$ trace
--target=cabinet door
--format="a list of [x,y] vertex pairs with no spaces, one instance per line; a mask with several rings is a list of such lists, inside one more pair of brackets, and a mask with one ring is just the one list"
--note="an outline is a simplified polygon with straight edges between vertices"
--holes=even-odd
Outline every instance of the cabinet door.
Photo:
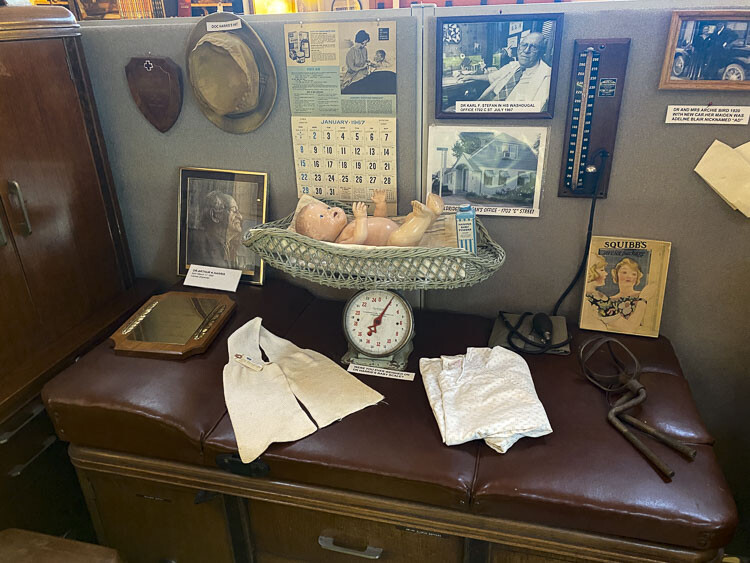
[[[205,502],[197,502],[196,490],[138,479],[83,470],[79,470],[79,477],[100,543],[116,549],[127,562],[160,563],[167,561],[183,563],[232,563],[235,559],[221,495],[209,496]],[[237,561],[245,560],[244,555],[238,554]]]
[[8,218],[25,279],[38,314],[54,338],[74,327],[122,291],[123,285],[95,162],[79,102],[77,88],[71,77],[63,39],[0,42],[0,120],[0,156],[3,176],[0,180],[0,196]]
[[[27,287],[8,221],[0,204],[0,366],[4,366],[0,371],[0,405],[6,393],[18,388],[25,382],[16,380],[21,377],[20,370],[6,368],[10,366],[17,367],[33,354],[34,350],[43,344],[45,337],[44,328],[37,314]],[[4,417],[0,413],[0,420]]]

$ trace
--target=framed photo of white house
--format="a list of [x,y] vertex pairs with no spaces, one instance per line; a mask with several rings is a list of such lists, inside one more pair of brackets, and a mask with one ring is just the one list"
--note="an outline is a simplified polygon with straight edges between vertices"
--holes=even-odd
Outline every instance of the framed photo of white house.
[[429,130],[428,175],[427,181],[431,183],[431,191],[443,197],[446,211],[457,211],[461,205],[471,204],[479,215],[539,217],[542,180],[548,130],[544,127],[480,127],[458,126],[431,126]]
[[700,10],[698,11],[677,11],[673,12],[665,56],[659,85],[659,89],[692,90],[750,90],[750,10]]
[[192,264],[242,270],[241,282],[263,284],[264,265],[261,259],[242,244],[242,236],[247,230],[265,222],[267,203],[267,173],[190,168],[180,168],[179,220],[178,229],[178,274],[184,277]]
[[552,118],[553,114],[563,22],[563,14],[546,14],[451,17],[437,18],[436,39],[436,118]]

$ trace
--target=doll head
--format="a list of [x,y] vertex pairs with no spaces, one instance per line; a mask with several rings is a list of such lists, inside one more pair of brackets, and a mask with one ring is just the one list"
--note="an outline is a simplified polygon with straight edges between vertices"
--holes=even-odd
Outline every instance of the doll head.
[[315,202],[307,205],[298,213],[295,224],[296,231],[300,234],[308,236],[317,240],[334,242],[344,228],[347,224],[348,220],[346,215],[342,209],[337,207],[331,207],[321,202]]

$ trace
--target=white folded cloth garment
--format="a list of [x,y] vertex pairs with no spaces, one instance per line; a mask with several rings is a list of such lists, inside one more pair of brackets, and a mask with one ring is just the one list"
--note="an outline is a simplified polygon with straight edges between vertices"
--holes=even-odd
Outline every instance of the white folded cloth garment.
[[551,433],[552,429],[543,406],[537,396],[528,366],[520,355],[499,346],[492,348],[468,348],[466,355],[446,356],[420,359],[420,370],[427,395],[445,444],[455,445],[476,439],[484,439],[488,446],[501,453],[505,453],[521,437],[538,437]]
[[[333,361],[313,350],[302,349],[290,342],[271,333],[262,327],[262,319],[258,317],[245,324],[228,338],[229,362],[224,368],[223,375],[225,400],[242,461],[246,463],[255,460],[271,443],[297,440],[312,433],[317,429],[382,400],[382,395],[361,382]],[[298,401],[304,405],[315,424],[299,405]],[[268,362],[263,360],[261,349],[265,352]]]

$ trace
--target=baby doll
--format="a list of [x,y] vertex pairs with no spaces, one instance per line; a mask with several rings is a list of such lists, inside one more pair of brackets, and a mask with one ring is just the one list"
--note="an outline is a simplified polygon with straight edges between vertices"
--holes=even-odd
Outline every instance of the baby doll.
[[297,215],[295,226],[297,232],[318,240],[346,244],[359,244],[377,246],[416,246],[426,231],[443,211],[443,202],[440,197],[432,193],[428,195],[426,205],[412,200],[412,211],[400,226],[392,220],[386,217],[386,194],[384,190],[376,190],[372,198],[375,205],[374,217],[367,217],[367,204],[359,202],[353,204],[354,221],[349,222],[345,213],[341,208],[329,206],[322,202],[309,203]]

